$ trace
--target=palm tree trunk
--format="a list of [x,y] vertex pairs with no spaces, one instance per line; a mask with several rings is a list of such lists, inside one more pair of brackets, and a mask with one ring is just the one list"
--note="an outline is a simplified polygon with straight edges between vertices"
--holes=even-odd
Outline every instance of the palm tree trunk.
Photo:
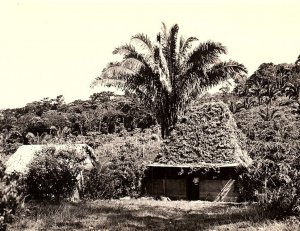
[[164,111],[166,112],[161,114],[161,118],[159,118],[161,129],[161,135],[163,139],[164,139],[171,135],[171,133],[177,121],[177,116],[175,112],[174,114],[171,108],[169,111]]

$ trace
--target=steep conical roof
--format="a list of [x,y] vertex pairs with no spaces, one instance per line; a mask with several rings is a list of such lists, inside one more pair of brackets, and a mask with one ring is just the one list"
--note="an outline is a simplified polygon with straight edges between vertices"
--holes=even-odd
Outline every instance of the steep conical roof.
[[163,147],[161,153],[157,156],[153,165],[174,166],[227,166],[248,165],[251,161],[241,144],[244,140],[243,134],[238,130],[234,119],[226,104],[219,102],[214,102],[212,103],[206,103],[199,106],[195,106],[190,109],[175,127],[170,137],[164,141]]

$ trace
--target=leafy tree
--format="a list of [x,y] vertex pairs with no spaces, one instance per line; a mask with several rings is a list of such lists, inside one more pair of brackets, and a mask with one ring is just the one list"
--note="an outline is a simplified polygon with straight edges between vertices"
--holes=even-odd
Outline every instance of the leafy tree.
[[54,126],[58,129],[62,130],[65,127],[70,125],[70,121],[68,119],[66,114],[58,111],[56,110],[50,110],[43,114],[42,118],[48,121],[49,126]]
[[160,126],[163,138],[169,135],[178,118],[178,114],[189,105],[190,101],[207,89],[229,78],[246,72],[246,68],[242,65],[234,61],[220,62],[219,55],[227,53],[226,49],[221,43],[209,41],[201,43],[194,44],[198,39],[194,37],[190,37],[187,39],[179,38],[178,34],[179,28],[177,24],[173,25],[169,31],[163,23],[162,31],[158,33],[156,43],[152,43],[146,34],[138,34],[132,37],[131,43],[116,48],[113,53],[123,55],[123,61],[110,63],[102,72],[101,77],[97,78],[93,85],[97,84],[99,80],[102,84],[119,86],[140,99],[146,107],[153,111]]
[[111,97],[115,96],[114,95],[114,94],[115,93],[106,91],[104,92],[94,93],[89,97],[92,102],[99,102],[104,103],[110,101]]
[[293,71],[290,77],[284,87],[285,94],[291,99],[295,100],[296,102],[300,104],[300,70],[299,73],[297,69],[297,65],[294,69],[293,67]]
[[37,116],[33,117],[27,122],[26,130],[27,132],[31,132],[35,134],[41,134],[49,131],[49,122],[47,118],[44,118]]

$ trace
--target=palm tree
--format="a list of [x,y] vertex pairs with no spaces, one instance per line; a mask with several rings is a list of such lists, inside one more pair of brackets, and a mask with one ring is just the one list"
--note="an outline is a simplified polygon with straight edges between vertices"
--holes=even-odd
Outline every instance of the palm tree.
[[281,93],[281,89],[276,86],[275,82],[268,82],[268,84],[264,87],[263,96],[266,96],[267,98],[267,102],[268,104],[272,104],[273,100],[275,100],[280,93]]
[[247,110],[254,106],[255,102],[251,97],[245,97],[242,101],[242,105],[241,103],[240,107],[245,109]]
[[131,43],[116,48],[113,53],[123,55],[123,61],[110,63],[102,72],[102,74],[92,83],[92,87],[100,81],[101,84],[118,86],[135,95],[155,114],[157,120],[161,127],[162,138],[167,137],[176,123],[178,118],[178,114],[188,106],[192,100],[209,88],[229,78],[246,72],[246,68],[242,65],[234,61],[220,62],[219,55],[227,53],[226,48],[221,43],[209,41],[201,43],[195,44],[198,39],[194,37],[190,37],[187,39],[179,38],[178,34],[179,28],[177,24],[173,25],[169,31],[163,23],[162,30],[158,35],[156,43],[152,43],[148,36],[143,34],[137,34],[131,38]]
[[284,91],[286,95],[287,96],[291,99],[296,101],[296,102],[300,104],[300,73],[297,73],[297,71],[294,71],[288,80],[284,87]]
[[256,78],[252,80],[249,80],[248,85],[249,83],[248,93],[249,91],[249,96],[257,97],[258,105],[261,105],[263,100],[264,92],[264,84],[261,78]]

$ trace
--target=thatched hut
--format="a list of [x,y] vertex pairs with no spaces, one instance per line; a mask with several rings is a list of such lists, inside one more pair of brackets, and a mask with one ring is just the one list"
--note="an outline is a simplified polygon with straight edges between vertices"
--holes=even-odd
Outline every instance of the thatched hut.
[[216,103],[207,103],[200,106],[195,106],[190,109],[175,127],[171,135],[164,143],[162,150],[153,163],[149,165],[146,181],[146,192],[152,196],[165,196],[176,199],[223,201],[235,201],[237,197],[235,182],[239,167],[249,165],[251,161],[246,152],[242,147],[244,139],[242,134],[238,131],[233,117],[227,106],[224,103],[218,102]]
[[54,148],[58,151],[59,150],[74,150],[74,155],[80,156],[82,160],[82,164],[83,168],[87,170],[92,168],[95,164],[96,160],[93,150],[91,147],[85,144],[50,144],[48,145],[24,145],[20,146],[14,154],[7,160],[6,164],[6,168],[5,172],[8,174],[15,172],[23,174],[27,174],[29,170],[29,166],[36,156],[37,153],[48,147]]
[[20,146],[14,154],[10,157],[6,163],[6,168],[5,173],[7,174],[18,173],[24,176],[28,174],[30,165],[38,155],[40,151],[50,148],[56,152],[63,151],[70,151],[69,153],[76,156],[81,166],[81,170],[77,177],[77,186],[72,197],[69,199],[74,200],[79,200],[79,192],[81,191],[84,180],[83,173],[90,170],[97,165],[97,161],[93,149],[89,146],[85,144],[50,144],[48,145],[26,145]]

